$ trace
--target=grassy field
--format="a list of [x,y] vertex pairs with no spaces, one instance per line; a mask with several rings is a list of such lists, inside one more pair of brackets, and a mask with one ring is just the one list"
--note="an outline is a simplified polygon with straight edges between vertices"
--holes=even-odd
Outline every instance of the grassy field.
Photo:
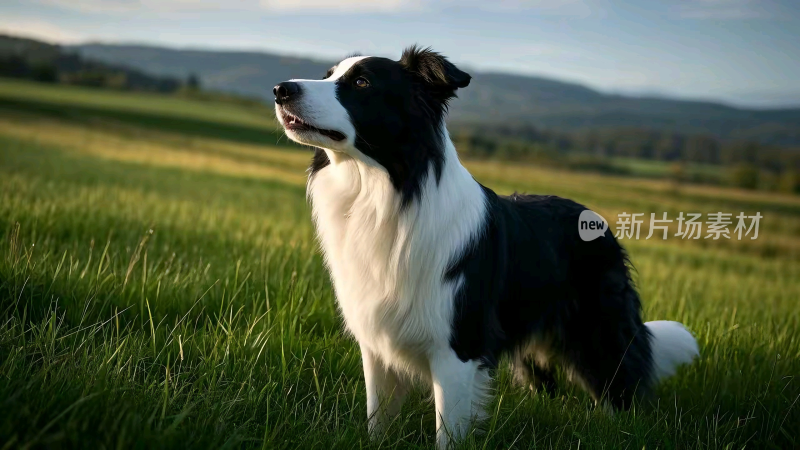
[[[330,285],[315,244],[304,192],[304,171],[311,153],[279,143],[268,108],[51,87],[0,80],[0,448],[60,447],[109,448],[428,448],[433,445],[434,415],[427,392],[420,388],[381,441],[371,443],[366,436],[365,397],[358,347],[342,333]],[[515,190],[572,197],[602,214],[613,224],[621,211],[651,213],[703,212],[762,213],[758,240],[649,240],[625,241],[633,260],[646,318],[681,320],[698,336],[702,358],[659,387],[655,401],[609,417],[591,408],[588,396],[564,382],[555,396],[533,395],[511,386],[507,367],[500,368],[485,434],[469,437],[466,448],[798,448],[800,437],[800,197],[637,179],[568,173],[518,165],[467,163],[478,180],[506,194]]]
[[[619,169],[630,175],[648,178],[661,179],[674,177],[674,172],[673,163],[665,161],[640,159],[636,158],[620,157],[609,158],[612,167]],[[706,183],[723,184],[726,178],[725,167],[719,165],[696,163],[688,163],[683,166],[683,179],[692,180],[696,179],[705,180]]]

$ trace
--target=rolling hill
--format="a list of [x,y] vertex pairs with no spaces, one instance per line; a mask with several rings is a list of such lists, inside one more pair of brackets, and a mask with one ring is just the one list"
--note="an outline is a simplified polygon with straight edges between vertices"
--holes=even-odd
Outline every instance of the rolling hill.
[[[460,123],[532,124],[542,127],[567,130],[622,128],[641,128],[695,134],[710,134],[723,139],[749,139],[769,144],[800,145],[800,108],[772,110],[753,110],[737,108],[717,103],[615,95],[599,92],[584,86],[539,77],[470,71],[474,78],[469,88],[459,93],[460,98],[451,110],[451,120]],[[204,87],[271,100],[273,86],[280,81],[292,78],[309,78],[321,76],[334,62],[255,52],[189,50],[133,45],[83,44],[71,48],[83,56],[110,63],[126,65],[151,74],[184,78],[192,74],[199,76]]]
[[165,76],[151,76],[129,65],[117,65],[84,57],[62,46],[50,44],[36,40],[0,34],[0,77],[28,79],[43,82],[110,88],[114,89],[148,91],[167,93],[177,91],[181,86],[181,80]]

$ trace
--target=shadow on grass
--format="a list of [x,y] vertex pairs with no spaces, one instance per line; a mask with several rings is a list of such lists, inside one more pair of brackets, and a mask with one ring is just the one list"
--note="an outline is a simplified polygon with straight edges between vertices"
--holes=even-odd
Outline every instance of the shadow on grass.
[[272,117],[264,117],[265,126],[261,127],[224,123],[193,118],[139,111],[111,109],[71,104],[63,104],[28,100],[24,101],[0,97],[0,114],[13,113],[28,113],[78,124],[96,126],[100,128],[104,125],[124,124],[161,132],[170,132],[195,137],[205,137],[243,143],[300,148],[287,140],[277,128],[269,126]]

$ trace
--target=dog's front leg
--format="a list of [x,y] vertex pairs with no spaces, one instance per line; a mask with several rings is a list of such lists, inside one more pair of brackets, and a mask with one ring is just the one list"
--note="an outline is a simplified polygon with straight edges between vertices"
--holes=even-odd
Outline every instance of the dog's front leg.
[[361,347],[363,367],[366,387],[368,424],[370,435],[373,439],[381,437],[391,421],[400,411],[408,390],[407,384],[390,368],[386,367],[369,349],[362,345]]
[[435,400],[437,436],[437,448],[441,450],[447,449],[451,441],[458,441],[464,437],[476,420],[483,418],[483,405],[487,391],[489,379],[485,369],[481,369],[478,361],[462,362],[448,346],[435,352],[431,355],[430,364]]

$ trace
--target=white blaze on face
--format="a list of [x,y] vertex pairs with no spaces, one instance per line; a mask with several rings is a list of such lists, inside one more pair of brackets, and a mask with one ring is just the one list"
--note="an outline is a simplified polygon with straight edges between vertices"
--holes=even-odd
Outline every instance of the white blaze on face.
[[335,81],[342,77],[352,66],[363,59],[368,58],[365,56],[358,56],[354,57],[351,57],[344,60],[339,63],[334,71],[331,76],[325,79],[327,81]]
[[350,57],[339,63],[331,76],[323,80],[290,79],[301,87],[299,97],[290,104],[283,106],[276,104],[276,114],[282,126],[284,125],[283,118],[283,110],[300,118],[304,122],[319,129],[339,131],[347,137],[341,141],[335,141],[316,132],[286,130],[287,137],[297,142],[329,150],[347,152],[356,151],[354,145],[356,133],[348,112],[340,103],[336,94],[336,81],[340,78],[356,63],[367,57]]

